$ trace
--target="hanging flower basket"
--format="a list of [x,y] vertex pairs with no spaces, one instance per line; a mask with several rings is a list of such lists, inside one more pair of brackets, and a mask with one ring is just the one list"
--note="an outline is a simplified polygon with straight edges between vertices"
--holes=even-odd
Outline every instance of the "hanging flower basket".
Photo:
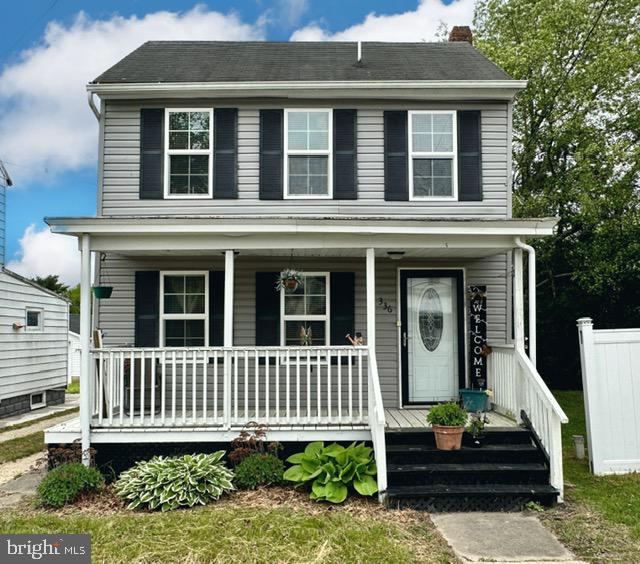
[[281,271],[276,282],[275,287],[277,291],[283,290],[292,292],[304,285],[304,280],[303,276],[299,271],[291,269],[286,269]]
[[110,298],[112,294],[113,288],[112,286],[93,286],[92,289],[93,294],[96,299],[106,299]]

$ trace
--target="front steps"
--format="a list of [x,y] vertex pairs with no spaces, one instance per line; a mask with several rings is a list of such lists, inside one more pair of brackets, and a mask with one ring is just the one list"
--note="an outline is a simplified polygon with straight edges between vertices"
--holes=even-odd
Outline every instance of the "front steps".
[[530,501],[551,506],[557,499],[558,491],[549,484],[549,468],[544,452],[533,442],[531,431],[521,428],[492,428],[487,430],[483,446],[479,448],[472,448],[470,436],[465,433],[461,451],[441,451],[436,448],[434,433],[429,429],[413,429],[391,430],[386,431],[388,481],[387,504],[392,507],[408,507],[432,511],[484,511],[517,510]]

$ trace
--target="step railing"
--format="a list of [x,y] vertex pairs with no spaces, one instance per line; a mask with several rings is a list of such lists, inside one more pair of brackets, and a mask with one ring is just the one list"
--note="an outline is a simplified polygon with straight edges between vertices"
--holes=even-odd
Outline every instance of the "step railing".
[[250,421],[257,421],[271,426],[294,425],[357,425],[368,428],[372,420],[368,408],[373,397],[376,426],[380,426],[381,402],[376,372],[374,382],[378,389],[371,394],[369,390],[372,379],[368,348],[364,346],[316,347],[224,347],[202,348],[107,348],[93,350],[94,368],[92,391],[92,427],[198,427],[217,426],[226,428],[242,426]]
[[559,502],[563,497],[563,477],[561,425],[568,422],[568,418],[547,386],[535,367],[525,353],[516,347],[508,345],[492,345],[492,352],[488,358],[488,385],[493,391],[493,402],[498,410],[513,415],[520,423],[525,418],[540,442],[549,460],[550,474],[550,484],[560,491]]
[[387,483],[386,445],[385,434],[385,417],[384,408],[379,380],[376,355],[373,353],[369,355],[368,372],[368,384],[369,396],[368,400],[369,408],[369,425],[371,432],[374,451],[377,469],[377,479],[380,501],[384,501],[386,495]]

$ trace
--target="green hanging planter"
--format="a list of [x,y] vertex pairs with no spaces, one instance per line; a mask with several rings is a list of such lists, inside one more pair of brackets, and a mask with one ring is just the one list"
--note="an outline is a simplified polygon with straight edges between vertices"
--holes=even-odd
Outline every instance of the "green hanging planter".
[[113,288],[112,286],[95,286],[91,289],[96,299],[106,299],[110,298],[112,294]]

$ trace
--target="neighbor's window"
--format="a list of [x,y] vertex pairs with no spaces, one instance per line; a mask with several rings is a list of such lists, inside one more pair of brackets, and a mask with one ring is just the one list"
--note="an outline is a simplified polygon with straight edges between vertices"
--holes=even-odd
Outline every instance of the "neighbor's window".
[[212,109],[175,110],[167,109],[165,119],[166,126],[165,189],[165,196],[169,198],[196,198],[211,197],[211,191],[212,149],[211,144]]
[[25,326],[27,331],[38,332],[43,330],[43,313],[41,309],[27,308],[25,316]]
[[207,341],[208,281],[208,272],[167,272],[162,274],[161,283],[161,337],[160,342],[165,346],[174,347],[205,346]]
[[457,197],[456,164],[456,131],[455,112],[447,111],[415,111],[409,113],[410,181],[410,189],[411,199],[453,199]]
[[329,326],[329,277],[327,273],[309,273],[304,275],[304,283],[295,290],[281,290],[282,344],[286,346],[320,346],[328,344]]
[[332,192],[331,171],[331,129],[332,115],[330,110],[285,110],[286,136],[285,142],[286,154],[286,185],[285,196],[291,198],[306,198],[331,197]]
[[46,406],[46,392],[41,392],[30,394],[30,408],[33,409],[41,408]]

